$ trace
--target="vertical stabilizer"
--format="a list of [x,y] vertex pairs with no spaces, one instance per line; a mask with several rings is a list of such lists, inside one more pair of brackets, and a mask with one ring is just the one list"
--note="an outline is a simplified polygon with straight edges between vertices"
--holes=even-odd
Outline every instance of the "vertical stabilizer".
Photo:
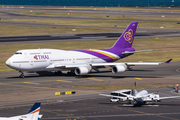
[[40,107],[41,103],[35,103],[28,113],[28,114],[11,117],[9,117],[8,120],[38,120],[44,115],[39,115],[40,109]]
[[28,113],[27,116],[29,120],[39,120],[42,116],[43,115],[39,115],[40,109],[40,107],[41,103],[35,103]]
[[138,23],[139,22],[131,22],[129,26],[127,28],[119,38],[115,44],[113,45],[112,49],[115,48],[131,48],[131,47],[133,43],[134,38],[136,31]]

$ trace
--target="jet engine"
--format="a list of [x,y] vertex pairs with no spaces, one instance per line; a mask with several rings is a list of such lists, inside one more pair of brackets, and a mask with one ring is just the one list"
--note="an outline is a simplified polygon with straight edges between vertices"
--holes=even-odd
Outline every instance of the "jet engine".
[[75,70],[74,71],[76,75],[85,75],[89,73],[92,68],[90,67],[92,66],[83,66],[75,68]]
[[122,65],[117,65],[112,67],[112,73],[116,73],[114,74],[119,73],[125,72],[125,71],[127,68],[128,67],[124,64],[120,64]]

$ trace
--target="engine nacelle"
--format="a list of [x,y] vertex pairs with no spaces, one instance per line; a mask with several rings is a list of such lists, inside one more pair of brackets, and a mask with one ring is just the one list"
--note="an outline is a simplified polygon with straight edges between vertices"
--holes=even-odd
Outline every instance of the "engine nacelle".
[[117,65],[112,67],[112,73],[116,73],[114,74],[119,73],[125,72],[125,71],[127,68],[128,67],[124,64],[120,65]]
[[85,75],[89,73],[91,69],[91,67],[89,66],[83,66],[75,68],[75,71],[74,71],[76,75]]

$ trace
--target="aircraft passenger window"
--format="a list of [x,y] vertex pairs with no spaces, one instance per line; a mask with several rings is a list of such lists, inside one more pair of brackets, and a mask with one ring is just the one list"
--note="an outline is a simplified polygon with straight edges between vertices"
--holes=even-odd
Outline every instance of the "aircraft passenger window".
[[17,52],[14,54],[23,54],[21,52]]

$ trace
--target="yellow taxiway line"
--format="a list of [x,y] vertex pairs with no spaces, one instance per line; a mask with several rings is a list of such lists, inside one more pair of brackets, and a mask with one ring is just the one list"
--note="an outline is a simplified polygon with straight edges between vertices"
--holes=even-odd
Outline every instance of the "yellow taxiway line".
[[142,80],[142,78],[135,77],[135,79]]
[[72,83],[72,81],[60,80],[55,80],[58,81],[63,82],[67,82]]
[[38,83],[28,82],[24,82],[22,83],[31,84],[40,84]]
[[104,80],[92,78],[88,78],[88,79],[98,81],[104,81]]
[[[143,114],[152,115],[154,114],[149,113],[141,112],[143,111],[131,110],[127,110],[129,111]],[[175,120],[180,120],[178,119],[173,118],[160,115],[155,115],[155,116],[168,119]]]

